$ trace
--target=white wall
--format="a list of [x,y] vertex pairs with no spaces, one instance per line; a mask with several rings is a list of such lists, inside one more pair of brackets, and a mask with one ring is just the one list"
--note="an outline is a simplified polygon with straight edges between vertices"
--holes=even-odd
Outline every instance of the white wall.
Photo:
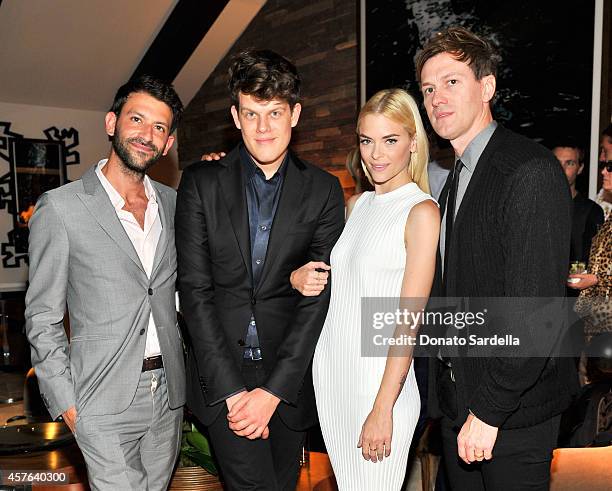
[[[110,143],[104,129],[104,117],[107,112],[15,104],[0,102],[0,122],[11,122],[10,131],[20,134],[27,138],[47,139],[42,130],[55,126],[60,130],[72,128],[78,130],[79,144],[75,149],[80,155],[80,163],[67,166],[68,180],[78,180],[86,170],[103,158],[107,158],[110,148]],[[178,168],[177,142],[168,154],[152,167],[149,173],[151,177],[172,187],[177,188],[181,173]],[[27,267],[15,268],[3,268],[0,261],[0,291],[23,290],[28,276]],[[13,228],[13,219],[6,209],[0,209],[0,242],[7,242],[7,233]],[[0,177],[9,171],[9,163],[0,158]]]
[[[74,149],[80,153],[80,164],[76,164],[67,166],[69,180],[78,179],[88,167],[107,156],[110,146],[104,130],[104,112],[15,104],[0,102],[0,122],[11,122],[10,130],[27,138],[47,139],[42,130],[55,126],[60,129],[75,128],[79,134],[79,145]],[[0,266],[0,290],[22,289],[27,279],[27,267],[5,269]],[[0,242],[7,242],[7,232],[11,230],[13,226],[12,215],[5,209],[0,211]],[[4,159],[0,159],[0,175],[6,174],[9,170],[9,165]]]

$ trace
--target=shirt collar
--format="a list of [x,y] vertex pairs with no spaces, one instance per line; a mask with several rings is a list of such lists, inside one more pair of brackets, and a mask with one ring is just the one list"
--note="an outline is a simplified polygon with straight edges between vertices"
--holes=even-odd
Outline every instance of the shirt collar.
[[597,195],[597,199],[607,203],[604,198],[604,195],[605,191],[602,186]]
[[[109,197],[113,206],[117,210],[121,210],[125,205],[125,201],[108,180],[102,171],[102,169],[107,163],[109,159],[101,159],[96,166],[95,171],[102,185]],[[147,175],[145,175],[143,181],[146,197],[151,204],[156,204],[157,202],[156,195],[150,179]]]
[[459,158],[470,173],[474,172],[476,165],[494,132],[497,127],[496,121],[492,121],[480,132],[476,136],[468,145],[462,155]]
[[274,175],[270,179],[266,179],[265,175],[261,169],[256,165],[252,157],[244,145],[245,144],[240,144],[240,152],[241,160],[246,171],[249,179],[253,178],[255,175],[259,175],[263,179],[268,181],[274,179],[278,176],[283,179],[286,173],[287,163],[289,156],[289,152],[287,152],[282,164]]

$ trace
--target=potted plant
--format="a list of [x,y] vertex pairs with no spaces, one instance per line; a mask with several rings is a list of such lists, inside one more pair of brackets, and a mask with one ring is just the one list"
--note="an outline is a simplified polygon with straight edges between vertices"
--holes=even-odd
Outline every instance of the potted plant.
[[203,491],[222,490],[223,488],[218,476],[218,470],[213,459],[208,440],[198,429],[187,413],[183,425],[180,451],[178,464],[170,483],[169,490],[174,491],[188,490],[191,491]]

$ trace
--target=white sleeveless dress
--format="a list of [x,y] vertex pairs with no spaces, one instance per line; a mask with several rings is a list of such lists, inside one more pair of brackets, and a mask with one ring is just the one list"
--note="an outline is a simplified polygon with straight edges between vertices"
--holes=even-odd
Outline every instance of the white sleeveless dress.
[[399,490],[404,479],[410,445],[420,410],[420,399],[412,366],[393,410],[393,430],[390,457],[376,463],[364,459],[357,445],[362,426],[371,409],[382,380],[387,357],[361,357],[361,297],[400,297],[406,254],[404,239],[405,224],[410,211],[415,204],[431,198],[414,183],[409,183],[385,194],[377,195],[373,192],[366,192],[357,201],[342,233],[331,254],[332,281],[330,306],[315,352],[313,364],[313,378],[318,412],[323,436],[338,485],[340,490]]

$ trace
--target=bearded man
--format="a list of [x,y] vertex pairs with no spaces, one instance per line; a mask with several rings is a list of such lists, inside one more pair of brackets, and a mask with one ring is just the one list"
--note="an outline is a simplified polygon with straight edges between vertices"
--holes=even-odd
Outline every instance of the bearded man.
[[[30,222],[30,285],[26,297],[26,328],[31,347],[32,362],[38,378],[42,397],[53,420],[60,416],[73,432],[87,464],[91,489],[166,490],[178,453],[185,385],[182,345],[176,325],[175,293],[176,261],[174,234],[175,190],[147,178],[145,173],[172,145],[183,107],[179,97],[171,86],[149,76],[142,76],[123,85],[118,91],[111,109],[105,117],[105,129],[112,141],[111,155],[88,170],[81,179],[43,194],[40,198]],[[66,334],[63,323],[66,305],[70,315],[70,340]]]

